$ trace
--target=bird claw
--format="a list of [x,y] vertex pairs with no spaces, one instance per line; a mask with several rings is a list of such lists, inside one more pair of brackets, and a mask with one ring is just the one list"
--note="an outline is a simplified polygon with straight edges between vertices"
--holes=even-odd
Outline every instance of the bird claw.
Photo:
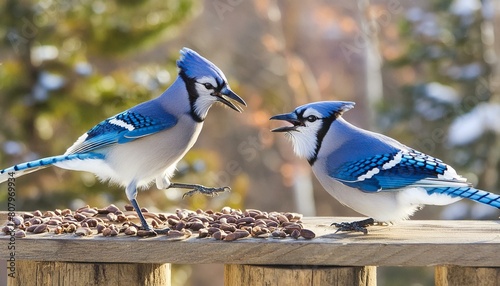
[[198,193],[203,194],[207,196],[211,196],[211,197],[219,195],[219,193],[227,192],[231,192],[231,188],[226,186],[217,188],[200,186],[196,186],[194,189],[184,193],[182,198],[185,199],[186,197],[190,197],[195,194]]
[[152,230],[158,234],[167,234],[170,230],[170,228],[166,227],[168,228],[158,229],[157,229]]
[[332,223],[331,226],[334,226],[338,228],[336,232],[335,233],[340,232],[338,231],[355,232],[361,232],[366,235],[368,233],[367,226],[375,225],[375,221],[371,218],[363,220],[352,222],[350,222]]
[[149,233],[149,235],[144,235],[147,236],[155,236],[158,234],[167,234],[170,229],[171,228],[155,229],[149,225],[143,226],[144,225],[139,225],[135,223],[131,223],[131,225],[135,227],[139,230],[141,230]]
[[152,229],[146,229],[142,228],[137,231],[137,236],[140,237],[152,237],[157,236],[157,232]]

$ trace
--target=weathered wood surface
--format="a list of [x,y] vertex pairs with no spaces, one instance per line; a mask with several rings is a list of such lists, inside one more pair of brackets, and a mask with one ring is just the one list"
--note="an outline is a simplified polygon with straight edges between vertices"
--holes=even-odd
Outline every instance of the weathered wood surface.
[[437,266],[435,269],[435,285],[438,286],[470,285],[493,286],[500,286],[500,267],[494,268],[463,267],[453,266]]
[[[303,219],[304,227],[313,230],[317,236],[311,240],[287,238],[283,239],[267,239],[249,238],[228,242],[197,238],[195,233],[192,237],[182,240],[170,239],[163,235],[150,238],[129,237],[122,235],[115,237],[104,237],[100,235],[89,237],[78,237],[74,235],[37,234],[15,239],[16,251],[15,256],[17,260],[89,262],[165,263],[187,264],[210,263],[233,264],[278,265],[396,266],[453,265],[483,267],[500,267],[500,221],[407,221],[391,226],[378,226],[370,227],[368,236],[358,233],[334,233],[335,229],[329,226],[331,222],[350,221],[360,218],[313,217]],[[0,235],[0,259],[8,260],[10,251],[6,248],[10,236]]]
[[376,266],[356,267],[313,266],[293,267],[274,266],[244,265],[226,265],[224,276],[225,280],[223,285],[228,286],[253,285],[274,285],[278,286],[299,285],[341,285],[364,286],[376,286]]
[[170,268],[170,264],[129,264],[123,263],[119,264],[97,263],[77,263],[55,262],[45,262],[20,260],[16,264],[16,278],[8,278],[8,286],[43,285],[94,285],[98,286],[111,285],[141,285],[154,286],[158,285],[167,286],[171,285]]

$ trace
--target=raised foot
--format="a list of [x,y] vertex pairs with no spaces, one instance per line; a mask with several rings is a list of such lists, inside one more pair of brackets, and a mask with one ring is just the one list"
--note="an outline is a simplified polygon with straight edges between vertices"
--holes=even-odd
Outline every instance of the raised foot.
[[369,218],[364,220],[352,222],[350,222],[332,223],[331,226],[334,226],[338,228],[336,232],[335,233],[340,232],[338,231],[355,232],[361,232],[366,235],[368,233],[367,226],[370,226],[375,224],[375,222],[373,218]]
[[193,195],[197,193],[203,194],[207,196],[215,196],[220,194],[218,193],[228,192],[232,191],[230,187],[221,187],[217,188],[201,186],[202,185],[198,185],[193,187],[193,189],[183,194],[183,199],[187,197],[191,197]]

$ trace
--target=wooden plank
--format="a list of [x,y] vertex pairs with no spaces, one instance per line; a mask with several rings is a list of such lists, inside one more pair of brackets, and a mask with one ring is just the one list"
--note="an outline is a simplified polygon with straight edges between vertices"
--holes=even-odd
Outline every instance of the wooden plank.
[[[287,238],[283,239],[271,239],[247,238],[230,242],[217,241],[212,238],[200,239],[195,235],[187,239],[174,240],[163,235],[150,238],[129,237],[122,235],[115,237],[105,237],[98,235],[87,237],[79,237],[72,235],[38,234],[16,239],[15,243],[16,249],[15,256],[17,260],[54,261],[129,263],[165,263],[188,264],[208,263],[272,265],[317,265],[362,266],[370,265],[385,266],[412,266],[449,265],[487,267],[500,267],[500,257],[497,252],[500,247],[500,221],[405,221],[393,226],[380,226],[370,227],[368,236],[358,233],[334,233],[335,229],[329,226],[331,222],[350,221],[360,218],[338,218],[316,217],[303,219],[304,227],[313,230],[317,236],[311,240]],[[10,256],[7,246],[11,237],[0,234],[0,259],[9,260]]]
[[376,286],[376,267],[370,266],[362,267],[304,266],[290,266],[286,267],[282,266],[237,265],[225,265],[225,277],[224,286],[255,285],[316,285],[343,285]]
[[21,260],[16,262],[16,278],[8,278],[8,286],[39,285],[148,285],[150,286],[171,285],[170,268],[170,264],[132,264],[122,263],[118,264],[98,263],[51,262],[46,262]]
[[376,278],[377,270],[375,266],[366,266],[364,267],[337,267],[333,268],[329,267],[323,267],[314,270],[313,275],[313,283],[310,285],[340,285],[338,286],[347,285],[362,285],[373,286],[377,285],[377,280]]
[[435,270],[435,285],[438,286],[469,285],[496,286],[500,286],[500,268],[490,268],[470,267],[448,266],[438,266]]

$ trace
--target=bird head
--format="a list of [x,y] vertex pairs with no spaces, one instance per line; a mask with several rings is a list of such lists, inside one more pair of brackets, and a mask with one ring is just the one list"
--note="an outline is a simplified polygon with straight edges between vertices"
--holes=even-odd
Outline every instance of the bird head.
[[323,138],[334,121],[344,112],[353,108],[355,103],[351,102],[333,101],[324,101],[311,103],[297,107],[293,112],[273,116],[269,120],[281,120],[286,121],[292,124],[287,126],[279,127],[270,131],[275,132],[286,132],[292,141],[294,148],[294,152],[300,157],[308,159],[309,161],[314,160],[321,146]]
[[243,111],[242,108],[230,101],[233,100],[245,106],[247,105],[244,100],[231,90],[224,74],[218,67],[191,49],[184,48],[180,51],[181,57],[177,62],[180,77],[184,80],[189,96],[192,112],[196,119],[202,122],[213,103],[220,102],[239,112]]

